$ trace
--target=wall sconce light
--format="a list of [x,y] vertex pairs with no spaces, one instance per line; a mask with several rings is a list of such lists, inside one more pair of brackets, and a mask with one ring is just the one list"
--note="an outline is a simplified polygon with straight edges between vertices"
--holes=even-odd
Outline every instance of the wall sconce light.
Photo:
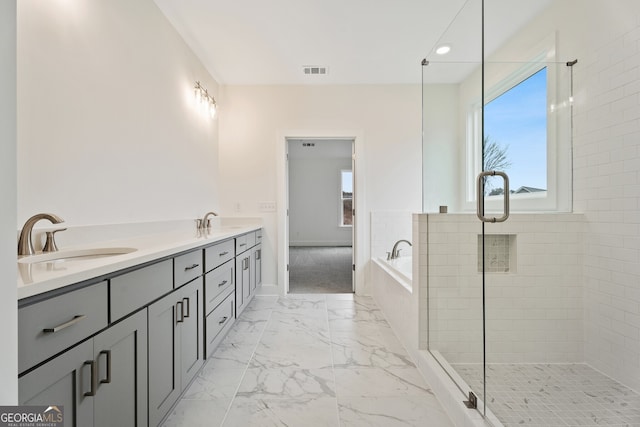
[[216,102],[213,96],[208,93],[207,89],[204,88],[199,81],[196,81],[194,88],[196,103],[204,113],[208,115],[212,118],[214,118],[216,114],[217,106]]

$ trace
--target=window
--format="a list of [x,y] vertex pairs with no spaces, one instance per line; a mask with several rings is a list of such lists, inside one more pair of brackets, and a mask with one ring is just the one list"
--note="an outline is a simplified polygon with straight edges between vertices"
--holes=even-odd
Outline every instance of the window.
[[[483,169],[504,171],[509,175],[511,196],[530,195],[534,193],[546,193],[548,187],[547,177],[547,69],[544,67],[494,98],[485,105],[484,120],[484,134],[482,142],[484,148]],[[504,194],[503,181],[501,179],[486,182],[485,189],[485,196],[498,196]]]
[[351,170],[341,170],[341,180],[340,203],[341,211],[340,215],[341,221],[341,226],[353,226],[353,175]]
[[[484,113],[484,136],[482,132],[482,104],[478,98],[469,99],[466,134],[467,149],[465,179],[466,194],[464,205],[467,210],[476,210],[476,179],[481,170],[501,170],[509,175],[511,211],[570,211],[571,191],[571,158],[570,154],[571,134],[571,114],[570,69],[565,63],[545,62],[543,57],[527,63],[498,63],[487,66]],[[485,181],[485,208],[489,212],[501,212],[503,203],[503,183],[500,177],[491,177]],[[485,155],[483,160],[483,143]]]

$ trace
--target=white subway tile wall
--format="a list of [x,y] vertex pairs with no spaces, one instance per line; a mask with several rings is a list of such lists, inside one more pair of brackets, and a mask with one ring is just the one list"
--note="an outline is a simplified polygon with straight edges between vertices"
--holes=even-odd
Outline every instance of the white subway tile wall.
[[[582,246],[584,218],[581,214],[513,214],[507,223],[486,225],[489,234],[505,236],[496,240],[503,246],[509,244],[514,264],[510,272],[488,273],[485,286],[486,304],[487,363],[527,363],[584,362],[583,314]],[[421,307],[429,307],[429,320],[421,318],[421,345],[426,348],[427,333],[431,349],[437,350],[451,363],[476,363],[482,361],[483,342],[482,329],[482,275],[478,270],[478,233],[482,228],[474,214],[423,214],[418,216],[419,252],[420,267],[419,271]]]
[[584,264],[585,358],[588,364],[636,390],[640,389],[640,116],[640,6],[624,7],[625,17],[615,15],[615,26],[607,25],[591,31],[590,46],[575,69],[574,136],[574,209],[585,213],[586,223]]

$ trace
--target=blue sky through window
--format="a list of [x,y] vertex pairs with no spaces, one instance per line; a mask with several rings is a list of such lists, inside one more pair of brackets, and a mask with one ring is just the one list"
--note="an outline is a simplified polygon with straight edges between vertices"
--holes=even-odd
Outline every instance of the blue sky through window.
[[516,190],[522,186],[533,187],[547,190],[547,69],[544,68],[485,105],[484,122],[484,133],[492,141],[507,149],[507,158],[511,165],[505,172],[510,176],[510,190]]

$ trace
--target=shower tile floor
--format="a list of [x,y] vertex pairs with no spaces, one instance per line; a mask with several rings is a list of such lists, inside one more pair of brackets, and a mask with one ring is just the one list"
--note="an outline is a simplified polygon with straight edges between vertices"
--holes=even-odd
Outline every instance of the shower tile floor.
[[[487,369],[487,406],[506,427],[517,426],[627,426],[640,427],[640,395],[585,364],[488,364]],[[451,364],[457,373],[463,378],[472,389],[482,393],[482,366],[475,364]]]

